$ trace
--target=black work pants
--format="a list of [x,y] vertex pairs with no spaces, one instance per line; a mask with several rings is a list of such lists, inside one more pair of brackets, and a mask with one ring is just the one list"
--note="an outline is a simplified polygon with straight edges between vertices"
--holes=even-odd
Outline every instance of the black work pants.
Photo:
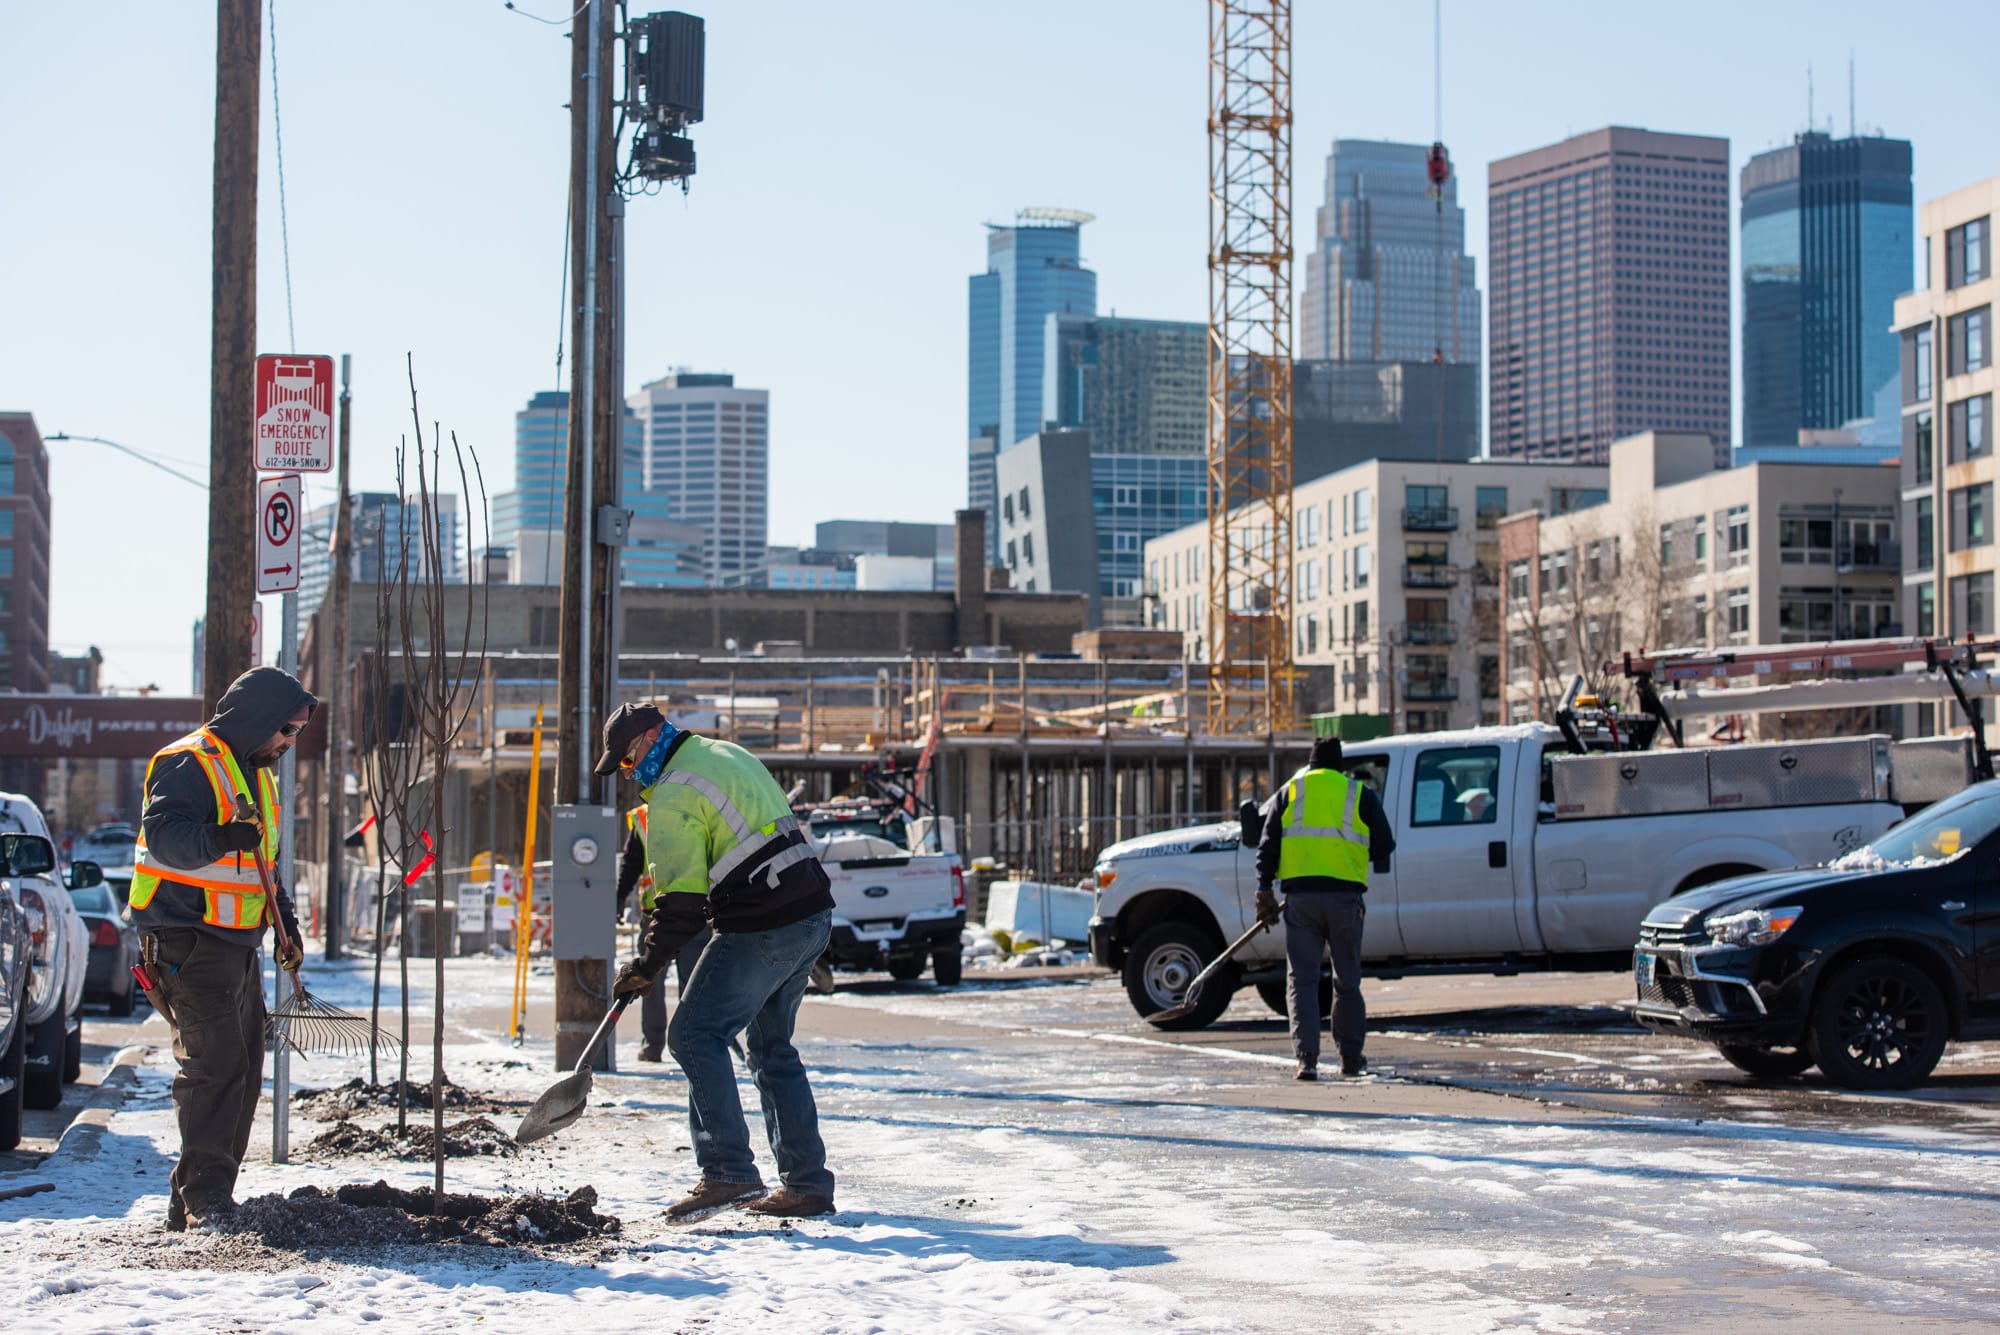
[[[665,975],[664,969],[641,998],[641,1029],[644,1044],[658,1051],[663,1049],[666,1042],[668,1019],[664,993]],[[712,934],[712,929],[705,925],[676,955],[675,972],[679,991],[684,994],[691,974]]]
[[173,1019],[174,1054],[180,1066],[172,1087],[172,1098],[181,1135],[181,1156],[170,1177],[173,1194],[188,1212],[198,1215],[232,1199],[239,1168],[247,1149],[261,1093],[265,1039],[265,1008],[256,946],[227,942],[193,928],[166,928],[147,933],[146,954]]
[[1311,890],[1286,894],[1283,913],[1288,970],[1287,1000],[1295,1054],[1300,1061],[1316,1061],[1320,1050],[1320,971],[1322,959],[1331,956],[1334,978],[1333,1033],[1343,1060],[1362,1055],[1366,1029],[1366,1012],[1361,990],[1361,942],[1366,909],[1363,891]]

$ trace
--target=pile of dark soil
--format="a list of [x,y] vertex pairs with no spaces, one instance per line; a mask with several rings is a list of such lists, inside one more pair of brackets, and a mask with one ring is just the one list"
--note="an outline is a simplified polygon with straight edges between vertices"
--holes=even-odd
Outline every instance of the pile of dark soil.
[[269,1195],[242,1201],[233,1213],[217,1221],[213,1232],[255,1239],[270,1248],[292,1251],[325,1251],[399,1244],[454,1243],[498,1246],[577,1243],[619,1233],[620,1220],[597,1212],[595,1188],[584,1186],[562,1198],[527,1195],[498,1198],[446,1193],[435,1211],[430,1187],[404,1191],[380,1181],[372,1185],[350,1184],[328,1191],[308,1185],[284,1197]]
[[[344,1119],[309,1143],[302,1152],[308,1157],[326,1160],[357,1154],[387,1154],[405,1160],[432,1160],[434,1132],[428,1120],[410,1124],[407,1134],[399,1138],[393,1124],[378,1130]],[[510,1134],[482,1116],[446,1125],[443,1138],[445,1157],[512,1156],[520,1149]]]
[[[292,1107],[303,1116],[318,1120],[343,1120],[360,1112],[397,1108],[398,1088],[395,1081],[374,1085],[356,1076],[343,1085],[325,1089],[301,1091],[293,1094]],[[469,1114],[508,1112],[525,1108],[525,1102],[499,1099],[469,1091],[447,1078],[443,1083],[443,1105],[445,1110]],[[412,1082],[408,1086],[408,1107],[428,1111],[433,1109],[431,1084]]]

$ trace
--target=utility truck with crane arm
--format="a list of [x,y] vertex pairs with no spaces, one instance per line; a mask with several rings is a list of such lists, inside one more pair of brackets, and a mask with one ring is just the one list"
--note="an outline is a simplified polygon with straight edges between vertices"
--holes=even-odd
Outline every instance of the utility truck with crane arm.
[[[1398,843],[1391,865],[1371,872],[1362,953],[1371,973],[1497,972],[1553,968],[1627,969],[1640,920],[1663,900],[1734,876],[1826,863],[1871,843],[1916,806],[1948,796],[1991,771],[1978,735],[1894,743],[1884,735],[1647,751],[1655,735],[1679,742],[1679,726],[1648,678],[1640,683],[1647,714],[1624,717],[1580,705],[1574,687],[1556,726],[1532,723],[1350,743],[1343,768],[1380,797]],[[1191,979],[1254,921],[1255,858],[1264,812],[1247,802],[1238,821],[1147,836],[1106,847],[1095,865],[1096,901],[1090,931],[1093,959],[1122,973],[1134,1010],[1146,1017],[1177,1006]],[[1161,1027],[1197,1028],[1219,1017],[1237,986],[1253,983],[1273,1009],[1283,1011],[1285,945],[1282,924],[1253,937],[1186,1010]],[[1899,652],[1927,671],[1903,676],[1908,699],[1958,698],[1976,722],[1982,675],[1968,697],[1961,673],[1979,647],[1898,642],[1878,658]],[[1643,669],[1663,672],[1668,660],[1707,678],[1756,674],[1754,651],[1645,661]],[[1854,658],[1829,646],[1772,649],[1792,672]],[[1875,677],[1863,683],[1812,683],[1814,687],[1866,686],[1869,704],[1884,703],[1895,689]]]

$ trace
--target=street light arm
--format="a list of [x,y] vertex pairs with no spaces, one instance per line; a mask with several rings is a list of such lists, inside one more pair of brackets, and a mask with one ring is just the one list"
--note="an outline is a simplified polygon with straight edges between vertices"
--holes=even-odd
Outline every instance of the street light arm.
[[83,441],[107,446],[169,474],[203,490],[209,490],[208,483],[193,477],[138,451],[114,441],[94,436],[63,433],[56,433],[43,438],[45,442],[58,441]]

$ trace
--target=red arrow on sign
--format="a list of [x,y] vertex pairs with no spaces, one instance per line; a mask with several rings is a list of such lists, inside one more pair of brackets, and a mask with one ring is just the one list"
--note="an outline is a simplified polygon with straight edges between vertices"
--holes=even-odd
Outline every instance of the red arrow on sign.
[[292,567],[289,563],[281,566],[263,568],[263,573],[268,574],[291,573]]

